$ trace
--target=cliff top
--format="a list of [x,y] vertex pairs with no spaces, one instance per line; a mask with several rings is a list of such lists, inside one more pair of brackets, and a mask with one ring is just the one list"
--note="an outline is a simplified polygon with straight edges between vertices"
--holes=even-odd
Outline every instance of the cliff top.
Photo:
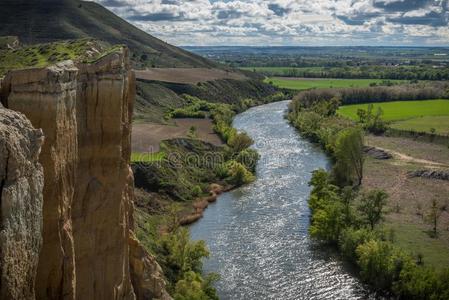
[[78,62],[93,62],[110,53],[117,51],[123,47],[122,45],[111,46],[106,43],[90,39],[81,39],[77,40],[71,40],[51,43],[39,44],[22,48],[14,49],[0,49],[0,77],[10,70],[37,67],[43,67],[63,61],[68,60],[72,60]]
[[75,0],[32,1],[28,0],[0,0],[0,36],[7,35],[17,36],[25,44],[31,44],[52,42],[62,40],[90,38],[107,42],[111,44],[126,44],[131,52],[131,59],[135,68],[159,67],[196,67],[211,68],[220,66],[214,62],[164,42],[139,29],[121,18],[99,4],[94,2]]

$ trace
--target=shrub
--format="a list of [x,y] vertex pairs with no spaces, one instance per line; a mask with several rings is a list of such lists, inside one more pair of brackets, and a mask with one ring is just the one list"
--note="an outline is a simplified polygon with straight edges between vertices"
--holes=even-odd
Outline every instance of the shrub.
[[248,148],[238,153],[238,154],[235,159],[235,160],[243,165],[249,170],[254,173],[256,168],[257,162],[260,156],[256,150]]
[[227,181],[230,183],[238,186],[244,184],[252,182],[255,178],[253,174],[246,169],[245,166],[240,163],[235,161],[236,160],[231,160],[226,164],[228,176]]
[[228,144],[235,153],[241,152],[242,151],[250,147],[254,142],[245,132],[234,134],[228,137]]
[[192,195],[195,197],[197,197],[201,195],[202,194],[202,190],[200,186],[198,185],[197,185],[193,187],[192,191]]

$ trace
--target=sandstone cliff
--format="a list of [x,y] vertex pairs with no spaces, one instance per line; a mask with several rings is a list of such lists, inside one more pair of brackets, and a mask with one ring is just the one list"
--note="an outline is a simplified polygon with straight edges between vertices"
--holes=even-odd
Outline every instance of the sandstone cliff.
[[9,108],[24,113],[36,128],[41,128],[45,136],[45,140],[39,160],[44,168],[44,177],[45,181],[43,193],[44,200],[43,209],[43,235],[44,239],[39,261],[38,274],[36,284],[36,294],[39,299],[51,298],[55,299],[61,295],[72,299],[74,295],[75,274],[74,263],[74,246],[72,230],[71,213],[72,199],[74,194],[77,153],[76,118],[75,112],[77,68],[69,62],[60,65],[39,69],[18,70],[10,73],[6,76],[2,85],[4,92],[3,102]]
[[[134,74],[130,71],[128,52],[125,47],[88,64],[75,64],[69,61],[51,67],[14,71],[8,73],[2,83],[1,101],[7,107],[25,114],[36,128],[42,128],[45,138],[40,161],[44,169],[43,210],[43,245],[40,254],[36,282],[36,299],[135,299],[134,290],[147,291],[138,295],[153,293],[150,287],[137,286],[146,282],[140,278],[131,279],[130,254],[135,267],[137,258],[151,263],[143,264],[145,268],[153,268],[150,272],[159,271],[156,262],[148,258],[148,253],[142,256],[136,254],[136,247],[130,236],[132,228],[133,175],[129,166],[131,118],[135,89]],[[156,275],[159,290],[155,294],[166,295],[162,276]],[[148,275],[147,272],[133,272],[134,276]],[[129,243],[133,246],[131,254]]]
[[43,140],[42,131],[34,129],[31,124],[22,114],[3,108],[0,103],[0,233],[0,299],[34,299],[34,285],[42,239],[42,207],[43,171],[38,159]]

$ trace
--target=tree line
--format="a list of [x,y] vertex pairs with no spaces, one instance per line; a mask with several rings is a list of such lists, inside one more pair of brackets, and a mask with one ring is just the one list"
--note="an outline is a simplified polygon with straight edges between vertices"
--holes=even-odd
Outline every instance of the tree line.
[[432,66],[379,66],[368,65],[366,66],[327,67],[307,68],[293,68],[263,69],[254,68],[253,71],[270,77],[274,76],[291,77],[322,78],[333,78],[356,79],[380,79],[403,80],[449,80],[449,68],[435,68]]
[[310,106],[316,102],[322,101],[327,102],[334,98],[339,100],[341,104],[352,104],[369,103],[395,101],[426,100],[433,99],[449,99],[449,82],[421,82],[421,83],[387,86],[377,86],[360,88],[326,89],[315,89],[302,92],[296,95],[294,99],[293,105],[301,105],[305,107]]
[[[379,226],[384,219],[388,193],[376,189],[360,193],[359,187],[363,178],[364,157],[363,152],[363,124],[359,126],[352,122],[337,116],[336,111],[342,99],[354,99],[344,95],[353,95],[351,91],[339,94],[337,90],[303,92],[289,106],[289,121],[307,138],[320,144],[331,157],[334,163],[332,170],[328,172],[322,169],[314,171],[309,184],[312,188],[309,200],[309,206],[311,210],[311,225],[309,230],[312,237],[336,246],[346,259],[353,263],[359,268],[362,279],[378,290],[387,291],[402,299],[449,299],[449,268],[438,270],[422,265],[422,258],[415,257],[394,244],[394,234]],[[367,112],[360,114],[361,120],[369,120],[370,124],[376,119],[376,115]],[[436,220],[433,225],[435,230]]]

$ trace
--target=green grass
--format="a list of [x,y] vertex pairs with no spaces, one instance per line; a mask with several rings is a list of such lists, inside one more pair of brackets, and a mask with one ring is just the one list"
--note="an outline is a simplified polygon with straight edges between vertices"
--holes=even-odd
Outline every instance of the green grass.
[[449,248],[446,239],[442,237],[437,238],[432,238],[426,231],[427,229],[422,226],[411,224],[390,223],[385,226],[394,229],[395,243],[416,257],[419,253],[423,255],[424,265],[432,266],[438,269],[449,266]]
[[397,129],[404,130],[409,130],[419,132],[430,132],[431,128],[435,129],[435,133],[442,135],[449,135],[449,116],[425,116],[402,121],[398,121],[391,124],[390,127]]
[[88,63],[93,62],[110,53],[120,50],[122,46],[118,45],[111,48],[108,44],[90,39],[80,39],[78,40],[74,40],[34,45],[29,47],[21,48],[14,50],[0,50],[0,75],[6,73],[8,70],[35,67],[42,67],[66,60],[71,60],[84,62]]
[[[285,88],[295,90],[305,90],[315,88],[337,88],[360,87],[368,87],[372,83],[380,84],[386,80],[380,79],[299,79],[276,77],[270,77],[264,80],[268,83],[272,82],[276,86],[281,88]],[[388,80],[391,82],[395,82],[399,83],[405,81],[397,80]]]
[[254,71],[262,73],[269,73],[276,74],[280,76],[285,76],[283,75],[289,74],[289,72],[301,71],[302,72],[316,72],[320,71],[324,69],[323,67],[271,67],[241,67],[240,69],[248,71]]
[[165,152],[160,151],[160,152],[151,153],[147,153],[133,152],[131,155],[131,162],[151,162],[160,161],[164,159],[166,155],[165,156]]
[[126,44],[130,48],[133,65],[140,68],[145,67],[215,67],[222,68],[218,64],[174,46],[167,44],[163,41],[152,36],[134,26],[94,1],[65,0],[55,2],[55,5],[42,5],[41,1],[0,1],[0,36],[10,35],[19,37],[19,40],[31,44],[35,44],[47,41],[87,38],[104,41],[111,44]]
[[[384,110],[383,119],[391,122],[391,127],[397,129],[410,130],[420,132],[430,132],[431,128],[435,129],[436,133],[446,135],[449,131],[449,100],[439,99],[435,100],[415,101],[401,101],[378,103],[373,103],[375,112],[379,106]],[[339,115],[349,118],[353,120],[357,120],[357,109],[367,109],[369,104],[357,104],[355,105],[351,105],[341,106],[338,111]]]
[[[383,120],[391,122],[390,127],[405,130],[410,130],[418,132],[430,132],[433,127],[436,133],[441,135],[445,135],[449,133],[449,100],[438,99],[436,100],[414,101],[399,101],[379,103],[373,103],[375,112],[379,106],[384,111]],[[338,110],[338,114],[353,120],[357,120],[357,109],[367,109],[368,104],[355,104],[342,106]]]

